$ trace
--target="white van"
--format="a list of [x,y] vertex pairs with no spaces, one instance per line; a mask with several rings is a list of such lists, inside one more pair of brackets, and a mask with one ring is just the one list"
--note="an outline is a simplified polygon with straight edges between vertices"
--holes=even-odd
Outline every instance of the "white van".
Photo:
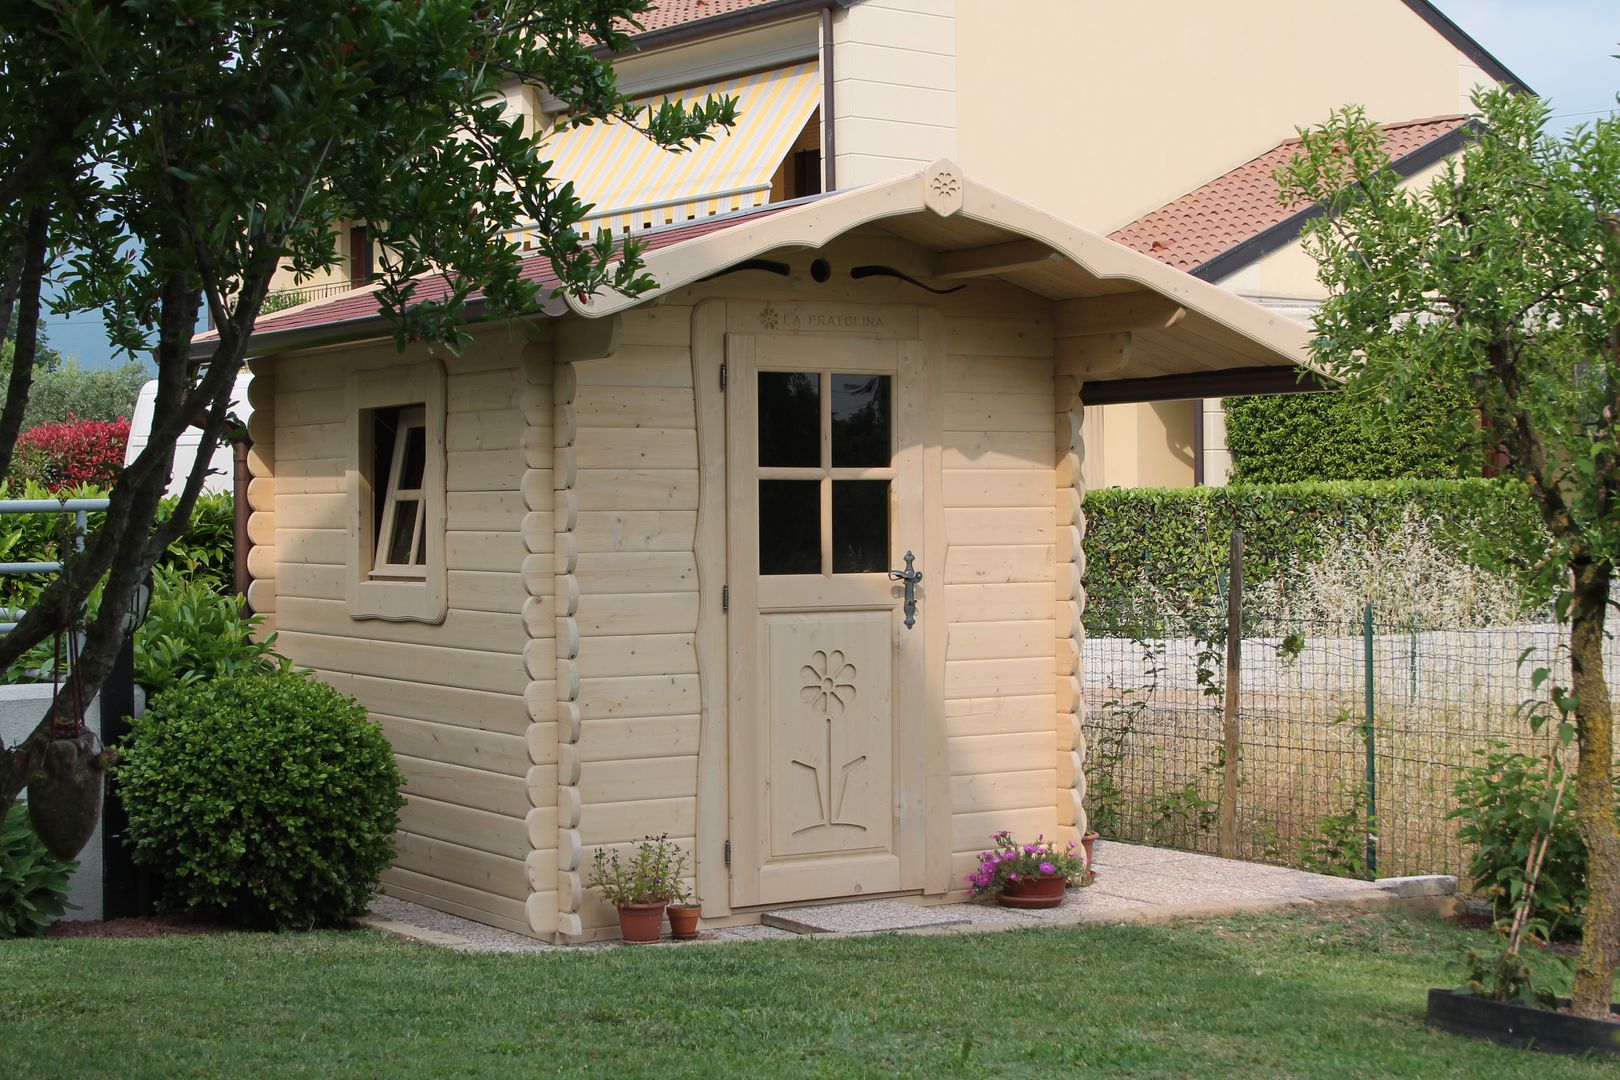
[[[157,381],[153,379],[142,386],[133,411],[125,457],[126,466],[146,448],[152,424]],[[181,492],[195,460],[201,433],[195,428],[187,427],[177,440],[172,472],[166,493],[173,496]],[[204,483],[204,492],[233,492],[234,452],[230,442],[222,442],[213,452],[210,473]],[[252,375],[244,372],[237,376],[232,393],[231,412],[245,424],[252,412],[247,395],[247,388]]]

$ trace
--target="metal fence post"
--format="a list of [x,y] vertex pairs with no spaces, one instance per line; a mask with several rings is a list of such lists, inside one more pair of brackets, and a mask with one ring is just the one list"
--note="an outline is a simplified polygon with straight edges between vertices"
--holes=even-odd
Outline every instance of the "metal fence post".
[[1227,598],[1226,663],[1223,703],[1223,777],[1218,844],[1218,853],[1225,858],[1235,858],[1237,845],[1236,813],[1240,773],[1241,744],[1238,712],[1241,676],[1242,606],[1242,590],[1244,535],[1241,527],[1233,527],[1230,539]]
[[1373,604],[1369,602],[1365,605],[1363,615],[1364,649],[1364,680],[1365,720],[1364,724],[1366,823],[1366,860],[1369,879],[1377,877],[1377,818],[1375,736],[1375,697]]

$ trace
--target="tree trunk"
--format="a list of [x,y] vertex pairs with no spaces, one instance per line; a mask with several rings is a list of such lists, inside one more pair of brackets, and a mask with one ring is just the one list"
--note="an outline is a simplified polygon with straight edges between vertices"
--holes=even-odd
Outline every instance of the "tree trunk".
[[0,412],[0,477],[9,476],[16,441],[20,432],[28,399],[37,352],[42,279],[47,266],[48,214],[44,207],[38,207],[30,214],[23,242],[23,255],[17,292],[16,335],[12,364],[3,408]]
[[1573,563],[1574,599],[1571,614],[1571,661],[1578,743],[1575,810],[1579,833],[1588,852],[1588,893],[1581,950],[1576,969],[1573,999],[1574,1012],[1583,1017],[1608,1018],[1616,971],[1620,964],[1620,821],[1616,820],[1614,788],[1612,778],[1614,746],[1613,713],[1603,666],[1604,625],[1611,584],[1610,568],[1579,558]]

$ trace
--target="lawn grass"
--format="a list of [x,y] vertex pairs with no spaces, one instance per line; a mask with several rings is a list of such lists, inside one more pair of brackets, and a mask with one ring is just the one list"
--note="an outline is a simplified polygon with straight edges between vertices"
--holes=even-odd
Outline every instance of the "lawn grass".
[[1461,982],[1460,949],[1484,936],[1434,920],[1379,914],[1309,913],[1235,917],[1169,926],[1094,927],[971,935],[738,943],[705,947],[593,950],[564,954],[464,955],[364,932],[0,943],[0,1074],[20,1076],[503,1076],[589,1074],[628,1076],[1039,1076],[1090,1071],[1108,1075],[1186,1077],[1617,1077],[1616,1065],[1528,1054],[1428,1031],[1423,1024],[1424,991]]

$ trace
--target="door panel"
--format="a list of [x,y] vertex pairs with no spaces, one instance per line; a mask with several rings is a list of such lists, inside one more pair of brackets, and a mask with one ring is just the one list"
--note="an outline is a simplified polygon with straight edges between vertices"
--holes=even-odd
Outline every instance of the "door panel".
[[909,551],[922,555],[920,453],[905,403],[921,368],[917,342],[831,336],[729,335],[727,392],[730,794],[732,902],[738,906],[920,888],[921,837],[900,829],[902,807],[913,824],[921,788],[903,754],[908,729],[921,709],[922,627],[904,625],[903,589],[888,577]]
[[764,616],[769,662],[768,708],[770,849],[772,858],[852,851],[891,851],[894,821],[893,714],[890,611],[881,610],[832,613],[777,613]]

